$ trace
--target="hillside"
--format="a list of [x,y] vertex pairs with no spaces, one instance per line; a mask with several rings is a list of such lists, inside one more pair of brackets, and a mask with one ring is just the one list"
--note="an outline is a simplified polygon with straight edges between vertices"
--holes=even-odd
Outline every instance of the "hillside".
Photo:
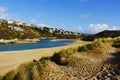
[[56,29],[52,28],[50,28],[46,26],[42,26],[41,28],[41,26],[37,26],[33,24],[27,24],[20,21],[9,20],[1,19],[0,20],[0,39],[17,39],[15,38],[20,39],[30,39],[39,38],[46,37],[44,38],[51,37],[55,37],[59,39],[59,38],[62,39],[72,39],[79,38],[82,34],[70,31],[66,31],[61,29],[54,28]]
[[106,38],[111,37],[112,38],[120,36],[120,30],[107,30],[100,32],[96,34],[87,36],[82,39],[88,41],[92,41],[96,38]]
[[0,21],[0,39],[17,39],[15,38],[20,39],[29,39],[38,38],[41,36],[36,32],[38,31],[35,31],[32,27],[25,25],[19,25],[16,23],[9,23],[5,20],[1,20],[3,21]]
[[3,80],[120,80],[120,47],[116,47],[112,46],[113,44],[118,43],[120,42],[120,37],[116,38],[111,38],[98,39],[95,41],[91,43],[84,45],[86,46],[81,46],[77,48],[70,48],[66,50],[64,50],[64,49],[58,52],[55,52],[53,56],[49,57],[44,57],[38,60],[34,60],[30,62],[27,62],[22,64],[16,69],[9,72],[4,76],[0,79]]

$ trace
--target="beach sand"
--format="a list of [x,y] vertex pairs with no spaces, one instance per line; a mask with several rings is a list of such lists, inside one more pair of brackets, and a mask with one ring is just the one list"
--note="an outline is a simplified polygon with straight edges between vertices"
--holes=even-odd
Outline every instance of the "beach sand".
[[[65,40],[70,40],[70,39],[52,39],[51,41],[56,42],[56,41],[65,41]],[[72,40],[72,39],[71,39]],[[73,39],[74,40],[74,39]]]
[[16,68],[17,67],[21,64],[28,61],[32,61],[34,59],[38,60],[39,59],[42,57],[47,56],[51,56],[55,53],[53,52],[56,52],[62,49],[66,49],[70,47],[76,47],[84,45],[88,43],[88,42],[81,41],[77,41],[73,43],[65,46],[56,47],[52,48],[47,48],[39,49],[29,50],[15,51],[0,52],[0,74],[1,76],[5,74],[11,70]]

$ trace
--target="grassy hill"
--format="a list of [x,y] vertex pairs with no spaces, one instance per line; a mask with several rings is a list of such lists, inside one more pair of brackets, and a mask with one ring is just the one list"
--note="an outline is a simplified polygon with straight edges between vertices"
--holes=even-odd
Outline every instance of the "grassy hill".
[[96,34],[90,35],[83,38],[83,40],[90,41],[92,41],[96,38],[106,38],[111,37],[112,38],[120,36],[120,30],[107,30],[100,32]]

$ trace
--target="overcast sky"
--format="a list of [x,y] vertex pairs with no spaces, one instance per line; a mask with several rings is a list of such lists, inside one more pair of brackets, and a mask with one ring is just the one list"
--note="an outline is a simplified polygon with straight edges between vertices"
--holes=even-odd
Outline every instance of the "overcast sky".
[[96,33],[102,31],[102,30],[111,29],[111,30],[120,29],[120,0],[0,0],[0,18],[4,18],[9,19],[7,18],[14,20],[19,20],[23,21],[27,23],[33,23],[39,25],[47,25],[48,27],[61,28],[67,30],[75,31],[79,32],[92,33]]

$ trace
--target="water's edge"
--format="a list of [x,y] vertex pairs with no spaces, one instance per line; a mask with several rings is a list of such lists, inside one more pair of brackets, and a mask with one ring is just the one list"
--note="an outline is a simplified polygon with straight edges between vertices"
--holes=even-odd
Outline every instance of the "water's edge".
[[21,44],[10,44],[0,45],[0,52],[9,51],[14,51],[27,50],[33,49],[46,48],[50,48],[55,47],[64,46],[69,44],[75,41],[73,40],[67,40],[55,41],[51,41],[51,39],[45,39],[41,40],[39,42],[35,43]]

